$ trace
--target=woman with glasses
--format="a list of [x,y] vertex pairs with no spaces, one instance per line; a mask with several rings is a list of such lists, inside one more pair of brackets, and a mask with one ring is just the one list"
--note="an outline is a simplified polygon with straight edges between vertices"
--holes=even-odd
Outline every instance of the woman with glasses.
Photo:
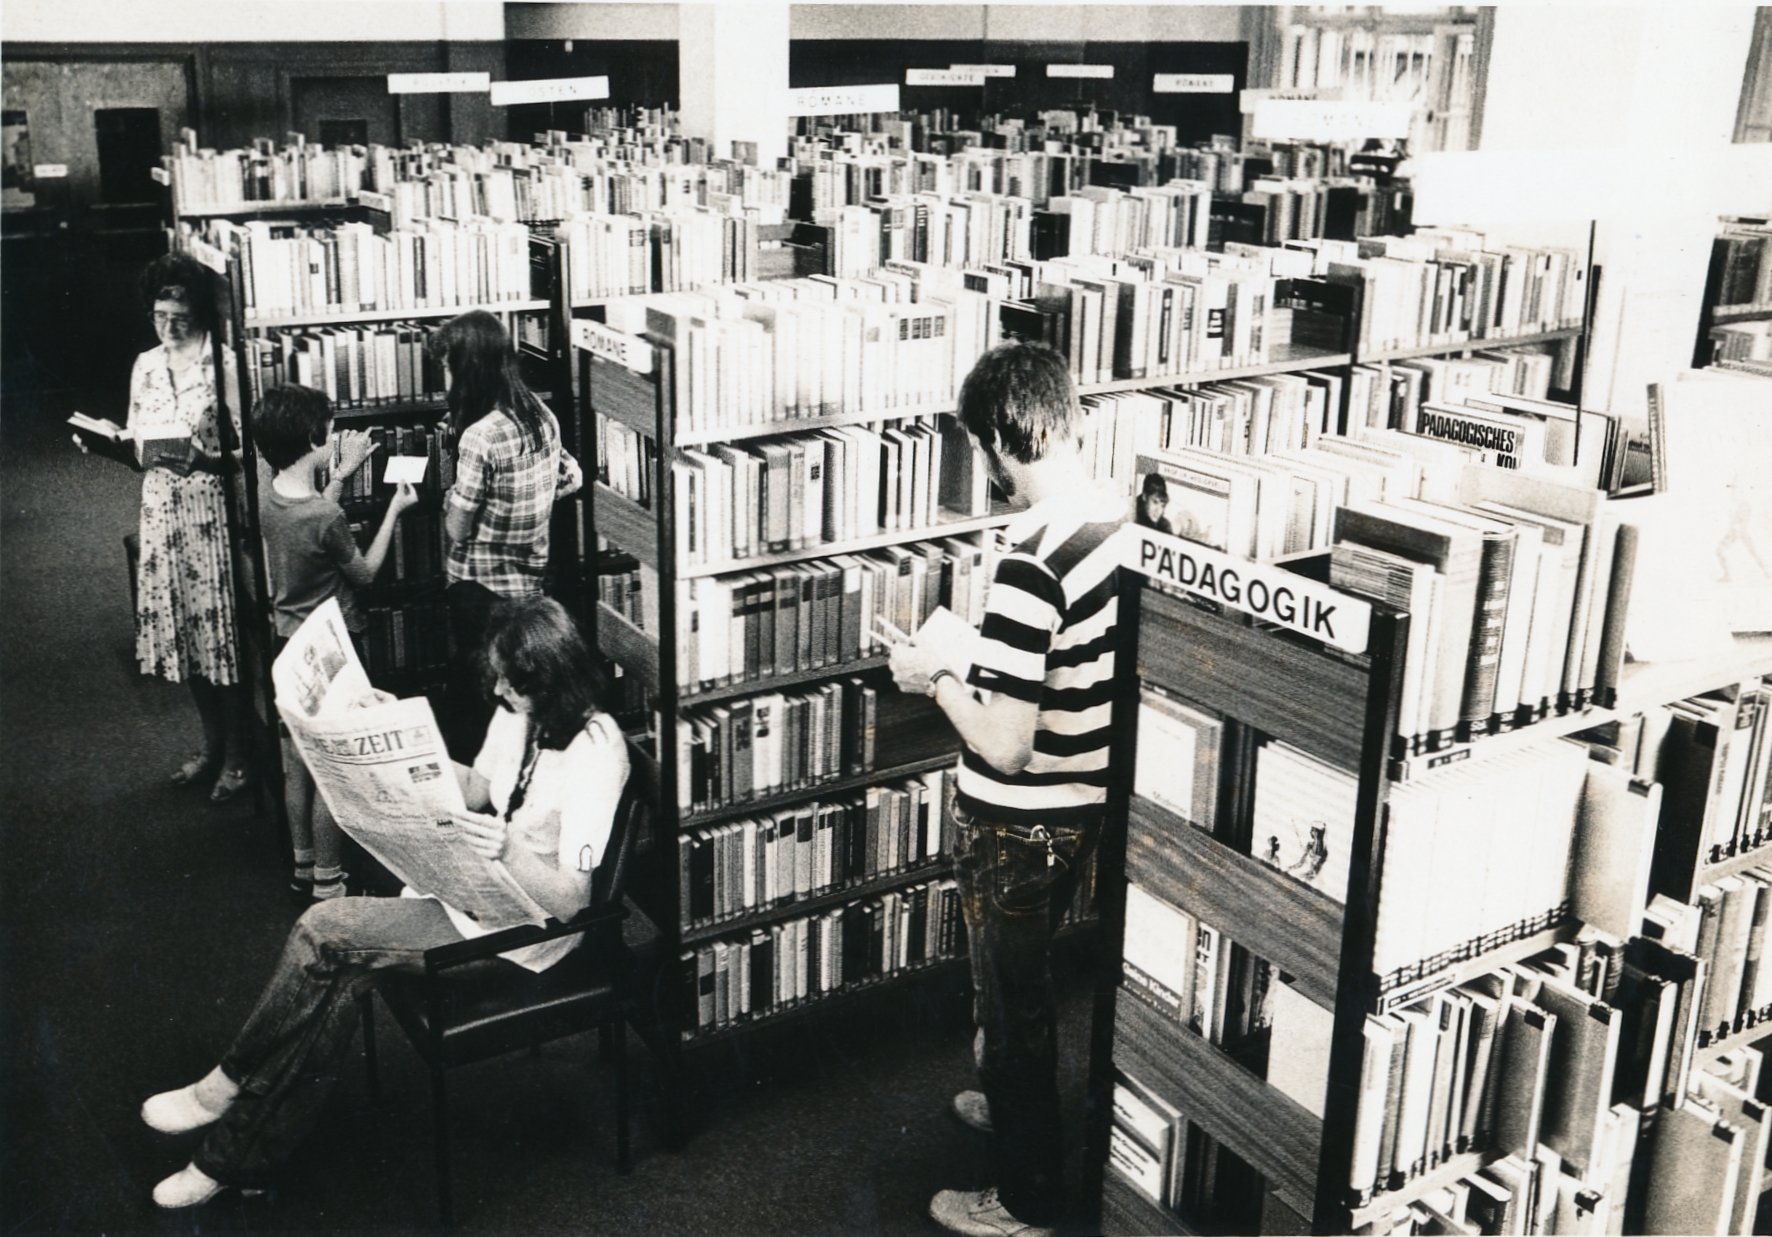
[[190,685],[202,723],[203,747],[170,775],[174,786],[210,784],[210,800],[223,803],[239,794],[249,782],[244,736],[245,711],[235,616],[235,597],[223,470],[238,467],[239,426],[232,418],[225,426],[217,415],[217,378],[209,332],[213,322],[213,305],[207,273],[190,257],[171,253],[153,261],[142,274],[141,295],[161,343],[138,356],[131,378],[128,425],[143,472],[136,613],[137,655],[143,673]]

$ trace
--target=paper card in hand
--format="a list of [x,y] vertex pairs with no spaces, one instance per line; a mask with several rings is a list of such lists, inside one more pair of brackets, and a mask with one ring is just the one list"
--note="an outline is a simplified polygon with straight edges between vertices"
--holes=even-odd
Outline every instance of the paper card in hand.
[[423,482],[428,462],[428,457],[395,455],[388,458],[383,479],[386,484],[395,485],[406,483],[417,485]]
[[962,684],[966,682],[974,661],[979,632],[944,606],[937,606],[916,633],[914,643],[937,651],[942,666],[952,671]]

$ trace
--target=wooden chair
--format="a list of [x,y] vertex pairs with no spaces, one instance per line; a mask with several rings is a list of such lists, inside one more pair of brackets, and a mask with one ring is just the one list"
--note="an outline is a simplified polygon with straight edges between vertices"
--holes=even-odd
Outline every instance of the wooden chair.
[[[629,1099],[625,1048],[627,1023],[632,1011],[631,961],[622,940],[623,893],[635,839],[647,831],[657,802],[656,768],[650,756],[629,744],[630,774],[619,802],[605,854],[594,873],[590,906],[568,921],[520,927],[427,950],[423,975],[390,976],[375,989],[431,1072],[439,1214],[445,1229],[452,1224],[446,1073],[451,1069],[596,1028],[599,1032],[600,1057],[612,1061],[616,1075],[617,1171],[630,1170]],[[584,937],[571,954],[542,973],[533,973],[497,957],[517,946],[571,935]],[[377,1096],[376,1057],[369,994],[363,998],[365,1053],[371,1096]]]

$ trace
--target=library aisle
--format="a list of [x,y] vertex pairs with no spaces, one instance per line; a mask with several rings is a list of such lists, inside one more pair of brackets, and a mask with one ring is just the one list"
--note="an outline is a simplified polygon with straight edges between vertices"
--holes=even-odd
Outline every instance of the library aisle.
[[[369,1108],[359,1056],[352,1055],[320,1126],[267,1200],[223,1199],[191,1212],[160,1213],[149,1199],[154,1183],[189,1159],[191,1141],[152,1133],[137,1116],[143,1098],[206,1071],[244,1015],[297,912],[285,899],[285,845],[244,800],[219,808],[165,785],[165,776],[193,747],[195,724],[184,689],[136,674],[121,537],[136,518],[136,477],[75,451],[59,428],[68,409],[33,408],[10,396],[0,466],[5,554],[0,563],[0,659],[8,704],[0,723],[0,791],[8,808],[0,846],[0,915],[4,922],[0,1041],[0,1232],[434,1232],[429,1090],[423,1067],[382,1012],[383,1107]],[[454,1072],[450,1086],[458,1221],[463,1233],[776,1234],[927,1234],[926,1202],[937,1188],[988,1185],[986,1142],[945,1111],[950,1094],[971,1082],[969,1035],[957,987],[797,1024],[698,1058],[697,1131],[681,1153],[667,1150],[652,1060],[636,1039],[629,1047],[636,1095],[634,1172],[615,1175],[612,1080],[586,1065],[596,1048],[588,1035]],[[1080,1130],[1088,1029],[1087,983],[1073,975],[1063,1009],[1063,1082],[1070,1128]]]

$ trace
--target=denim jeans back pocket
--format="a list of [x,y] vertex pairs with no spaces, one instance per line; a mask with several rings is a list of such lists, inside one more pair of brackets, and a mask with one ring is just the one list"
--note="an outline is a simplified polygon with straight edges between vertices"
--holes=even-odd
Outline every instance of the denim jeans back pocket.
[[989,827],[991,854],[991,890],[998,907],[1007,913],[1023,913],[1045,909],[1051,887],[1072,873],[1084,838],[1081,830],[1061,827],[1050,829],[1038,826],[1031,828]]

